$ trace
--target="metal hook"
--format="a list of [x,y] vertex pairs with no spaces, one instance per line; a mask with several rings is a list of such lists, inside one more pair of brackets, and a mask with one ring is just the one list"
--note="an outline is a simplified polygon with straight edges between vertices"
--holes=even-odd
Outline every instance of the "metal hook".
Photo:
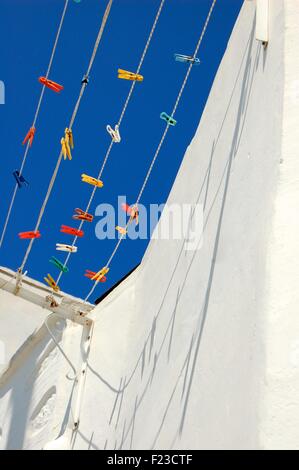
[[66,354],[61,347],[51,331],[49,326],[48,324],[48,320],[50,316],[56,316],[64,319],[63,317],[56,313],[53,312],[49,314],[48,315],[45,320],[44,323],[47,329],[47,330],[51,337],[54,342],[72,369],[74,373],[74,377],[70,376],[69,377],[67,373],[67,378],[71,380],[76,380],[77,378],[77,374],[76,370],[74,366],[67,356]]

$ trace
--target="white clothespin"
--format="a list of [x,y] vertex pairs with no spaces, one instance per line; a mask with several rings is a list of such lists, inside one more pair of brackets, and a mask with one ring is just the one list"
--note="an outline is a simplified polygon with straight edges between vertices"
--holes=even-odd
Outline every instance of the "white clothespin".
[[118,143],[122,140],[121,139],[119,131],[119,126],[117,125],[116,124],[115,129],[111,129],[113,128],[109,125],[106,126],[107,131],[110,135],[113,141],[113,142]]
[[57,243],[56,246],[56,250],[58,251],[62,251],[67,252],[76,253],[78,249],[76,246],[67,245],[65,244]]

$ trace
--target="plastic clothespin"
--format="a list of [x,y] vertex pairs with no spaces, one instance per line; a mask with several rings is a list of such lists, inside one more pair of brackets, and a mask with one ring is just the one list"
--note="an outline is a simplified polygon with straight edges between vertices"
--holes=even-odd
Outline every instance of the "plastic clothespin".
[[55,82],[50,80],[45,77],[39,77],[39,79],[38,79],[41,84],[54,91],[57,93],[58,93],[64,89],[65,88],[61,85]]
[[32,145],[36,130],[36,128],[35,127],[31,127],[25,137],[25,138],[22,143],[24,146],[29,140],[29,146],[31,147]]
[[76,253],[78,249],[77,248],[76,246],[59,243],[56,243],[56,250],[59,251],[74,253]]
[[127,204],[123,203],[122,205],[122,209],[129,215],[132,220],[135,220],[136,224],[137,226],[139,222],[139,213],[137,205],[136,207],[134,206],[132,207]]
[[118,78],[128,80],[142,82],[144,78],[142,75],[128,71],[122,69],[118,69]]
[[107,267],[103,267],[99,272],[95,273],[95,275],[90,279],[97,281],[101,281],[102,278],[109,272],[109,268]]
[[67,143],[71,149],[74,149],[74,142],[73,133],[71,129],[67,128],[65,130],[65,139]]
[[86,183],[90,184],[99,188],[102,188],[103,186],[103,182],[95,178],[85,174],[81,174],[82,182],[86,182]]
[[59,292],[60,290],[59,286],[56,283],[52,276],[48,273],[46,278],[45,276],[44,278],[45,282],[56,292]]
[[77,248],[76,246],[68,245],[66,244],[56,243],[56,250],[59,251],[74,253],[76,253],[78,249]]
[[122,235],[128,234],[127,233],[127,229],[123,227],[119,226],[116,226],[115,229]]
[[70,151],[67,146],[65,139],[66,138],[61,138],[61,148],[64,159],[65,161],[68,158],[70,161],[72,158]]
[[[93,279],[97,274],[98,273],[88,270],[86,270],[84,276],[90,279]],[[104,276],[102,276],[99,280],[99,282],[103,283],[106,282],[107,278]]]
[[115,125],[115,129],[114,129],[109,125],[107,125],[106,128],[107,131],[110,135],[113,141],[113,142],[118,143],[122,142],[121,141],[121,139],[119,131],[119,126],[117,125]]
[[49,262],[55,265],[61,272],[66,273],[69,271],[69,268],[67,267],[55,257],[53,255],[49,261]]
[[81,230],[71,227],[64,225],[62,225],[60,229],[60,232],[71,235],[77,237],[82,237],[84,236],[84,232]]
[[18,170],[15,170],[13,173],[13,175],[17,183],[19,189],[23,187],[24,186],[29,186],[29,182],[25,179],[23,175],[22,176]]
[[92,222],[93,220],[93,216],[90,214],[86,212],[79,208],[76,208],[75,210],[75,214],[73,215],[73,219],[78,220],[83,220],[88,222]]
[[72,160],[72,156],[71,151],[74,147],[74,143],[72,130],[68,128],[66,128],[65,131],[65,136],[61,139],[61,143],[63,156],[66,161],[67,157],[69,160]]
[[162,112],[160,115],[160,118],[166,121],[169,125],[174,126],[178,123],[177,122],[173,117],[169,116],[166,112]]
[[200,63],[200,59],[196,57],[180,54],[175,53],[174,56],[176,61],[186,63],[192,63],[195,65],[199,65]]
[[81,84],[86,84],[86,86],[89,82],[89,76],[86,74],[85,74],[82,79],[81,82]]
[[20,239],[36,239],[41,237],[41,235],[39,231],[28,231],[24,232],[20,232],[18,235]]

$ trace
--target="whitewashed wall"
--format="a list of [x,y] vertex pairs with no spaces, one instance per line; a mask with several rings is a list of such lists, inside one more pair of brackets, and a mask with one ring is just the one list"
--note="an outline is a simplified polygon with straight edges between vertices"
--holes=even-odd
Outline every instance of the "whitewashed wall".
[[[41,449],[54,438],[66,433],[73,424],[72,416],[76,408],[79,386],[82,382],[80,369],[86,355],[86,338],[83,333],[90,329],[84,325],[86,321],[78,312],[91,310],[91,305],[64,294],[55,295],[56,308],[50,305],[49,290],[41,283],[25,278],[17,295],[13,293],[15,289],[14,274],[11,270],[0,268],[0,340],[2,347],[0,386],[0,449]],[[71,368],[53,342],[43,322],[50,315],[47,322],[55,338],[71,359],[78,372],[78,380],[74,382]],[[80,325],[60,317],[75,318]]]
[[270,0],[269,43],[267,50],[255,38],[255,2],[245,2],[214,83],[198,130],[187,151],[169,198],[169,203],[202,203],[204,207],[204,235],[202,248],[194,252],[186,251],[185,241],[152,241],[141,266],[133,275],[96,309],[96,326],[90,359],[91,369],[88,374],[84,409],[80,429],[85,438],[76,441],[77,448],[157,448],[208,449],[299,448],[298,347],[298,243],[298,143],[295,127],[298,123],[298,85],[294,81],[298,73],[298,43],[299,5],[292,1]]

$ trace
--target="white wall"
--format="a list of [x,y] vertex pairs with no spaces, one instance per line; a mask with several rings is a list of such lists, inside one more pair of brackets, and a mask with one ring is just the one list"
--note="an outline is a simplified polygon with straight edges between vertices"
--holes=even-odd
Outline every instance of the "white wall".
[[[85,439],[77,438],[77,448],[162,448],[239,449],[299,447],[299,405],[295,391],[298,387],[298,360],[290,369],[288,359],[289,341],[297,336],[298,270],[291,256],[298,252],[298,224],[295,209],[298,205],[298,146],[294,127],[299,112],[288,98],[294,79],[289,75],[296,62],[294,53],[295,36],[298,32],[298,6],[291,1],[271,0],[268,49],[255,39],[255,2],[245,2],[213,86],[198,130],[187,151],[169,198],[169,203],[203,203],[205,229],[202,249],[194,252],[185,251],[185,241],[152,241],[137,272],[97,307],[95,314],[97,320],[90,360],[92,368],[87,377],[84,414],[80,429]],[[292,218],[292,235],[286,222],[282,204],[288,207]],[[97,409],[98,423],[91,419],[91,410]],[[278,306],[280,314],[273,324],[272,315]],[[287,254],[281,273],[280,266],[283,255]]]
[[39,324],[40,325],[48,312],[41,307],[21,298],[16,297],[12,294],[6,291],[0,290],[0,323],[1,327],[0,332],[0,341],[2,345],[2,351],[4,353],[0,355],[0,373],[4,370],[11,359],[17,350],[31,334],[33,334]]
[[265,448],[271,449],[279,448],[290,449],[299,448],[299,320],[298,312],[299,298],[299,272],[298,268],[299,250],[299,220],[298,216],[299,196],[299,157],[298,146],[299,102],[299,45],[298,36],[299,14],[299,2],[286,1],[284,14],[286,23],[284,47],[284,54],[285,83],[283,101],[283,122],[281,158],[278,175],[278,188],[273,217],[266,263],[267,271],[265,290],[266,294],[264,340],[267,346],[266,351],[266,366],[261,396],[262,402],[261,440]]
[[[52,439],[67,431],[72,424],[77,402],[79,385],[85,382],[81,380],[81,368],[85,358],[87,341],[85,335],[89,330],[86,319],[78,312],[88,312],[92,306],[70,296],[60,293],[54,295],[56,306],[51,306],[49,298],[50,291],[42,284],[25,277],[17,294],[12,294],[15,290],[15,277],[11,270],[0,268],[0,340],[3,347],[0,382],[0,449],[39,449]],[[55,338],[71,359],[78,372],[78,381],[72,380],[71,368],[53,342],[44,324],[45,319],[50,315],[47,322]],[[66,318],[75,319],[76,323],[66,320]]]

